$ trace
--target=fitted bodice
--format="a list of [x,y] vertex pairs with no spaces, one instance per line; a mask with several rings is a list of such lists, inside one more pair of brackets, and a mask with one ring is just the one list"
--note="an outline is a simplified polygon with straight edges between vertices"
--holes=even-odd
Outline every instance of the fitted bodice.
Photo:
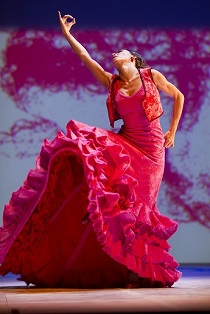
[[145,91],[142,85],[137,92],[130,96],[124,95],[118,87],[115,97],[115,104],[117,112],[119,113],[123,121],[123,124],[119,132],[123,136],[128,140],[149,154],[158,153],[162,153],[164,140],[163,134],[159,118],[158,118],[151,122],[149,122],[147,118],[141,103],[144,99],[145,95]]

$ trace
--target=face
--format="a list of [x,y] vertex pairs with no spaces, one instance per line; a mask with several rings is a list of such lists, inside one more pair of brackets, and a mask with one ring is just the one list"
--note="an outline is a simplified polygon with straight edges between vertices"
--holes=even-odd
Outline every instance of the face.
[[121,50],[117,52],[112,54],[113,59],[113,63],[116,69],[117,69],[124,63],[130,61],[132,56],[128,50]]

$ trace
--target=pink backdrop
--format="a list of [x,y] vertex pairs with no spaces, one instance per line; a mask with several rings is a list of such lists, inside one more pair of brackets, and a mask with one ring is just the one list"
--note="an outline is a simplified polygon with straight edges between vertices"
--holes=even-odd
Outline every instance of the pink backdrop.
[[[59,31],[43,30],[8,29],[0,32],[1,56],[1,81],[0,104],[1,115],[0,138],[1,170],[2,174],[1,183],[1,205],[9,200],[8,195],[21,184],[29,169],[24,169],[20,176],[20,165],[25,164],[27,160],[32,160],[32,168],[44,138],[52,139],[59,129],[65,130],[65,125],[69,119],[73,119],[102,127],[109,128],[105,105],[106,91],[98,85],[93,77],[73,53]],[[131,49],[143,55],[149,65],[159,70],[185,94],[185,104],[183,116],[181,120],[174,149],[167,150],[165,172],[159,200],[161,209],[182,224],[196,223],[197,227],[208,232],[210,227],[210,181],[209,144],[210,132],[209,128],[210,114],[209,106],[210,96],[210,76],[209,72],[210,58],[210,29],[174,30],[154,29],[141,31],[136,29],[126,31],[117,30],[98,30],[74,31],[75,36],[82,42],[94,58],[107,70],[113,72],[111,53],[123,49]],[[165,113],[161,119],[164,132],[168,128],[172,107],[172,100],[163,95],[162,101]],[[16,181],[15,186],[11,184],[14,176]],[[7,186],[7,194],[5,195],[3,186]],[[210,262],[209,252],[205,258]]]

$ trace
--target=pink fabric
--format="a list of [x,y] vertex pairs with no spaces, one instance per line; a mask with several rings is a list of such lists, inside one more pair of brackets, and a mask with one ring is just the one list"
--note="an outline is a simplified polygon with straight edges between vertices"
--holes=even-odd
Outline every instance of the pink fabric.
[[176,222],[160,214],[156,204],[164,168],[163,134],[160,126],[159,119],[149,122],[139,102],[144,96],[144,90],[140,89],[133,97],[126,97],[117,90],[115,94],[117,109],[124,120],[124,124],[119,134],[91,126],[72,120],[68,122],[66,135],[61,132],[51,141],[45,140],[36,162],[36,168],[30,171],[22,187],[12,194],[11,200],[4,210],[3,225],[0,230],[0,260],[2,264],[0,268],[0,274],[4,275],[10,272],[21,275],[21,279],[38,286],[53,287],[123,287],[127,280],[127,269],[137,273],[139,277],[149,279],[152,284],[158,282],[165,286],[172,286],[174,282],[178,280],[181,274],[177,269],[178,264],[169,253],[170,247],[167,241],[176,231],[178,226]]
[[120,119],[121,118],[119,114],[116,110],[115,105],[115,100],[113,96],[113,90],[115,83],[119,80],[119,76],[116,74],[115,73],[112,77],[108,94],[106,101],[106,103],[110,125],[113,129],[114,127],[114,123],[115,121]]
[[[144,110],[145,114],[147,118],[150,122],[160,117],[163,113],[164,112],[161,104],[159,92],[153,80],[150,67],[142,69],[138,69],[141,79],[145,94],[144,93],[144,97],[139,105],[141,105]],[[110,124],[114,129],[114,122],[117,120],[121,119],[121,117],[119,113],[116,109],[115,96],[114,98],[113,92],[117,83],[118,83],[119,86],[119,77],[116,73],[112,77],[112,78],[107,99],[106,102]]]
[[163,114],[163,109],[161,104],[159,92],[155,84],[154,84],[151,72],[151,68],[146,68],[144,69],[139,69],[139,71],[142,81],[145,91],[146,92],[144,100],[142,102],[142,106],[144,110],[148,120],[151,121],[155,120]]

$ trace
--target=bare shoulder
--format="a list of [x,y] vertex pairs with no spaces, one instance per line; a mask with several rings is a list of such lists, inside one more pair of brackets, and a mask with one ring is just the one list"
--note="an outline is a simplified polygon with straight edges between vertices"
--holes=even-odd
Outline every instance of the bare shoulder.
[[111,82],[112,82],[114,75],[113,73],[107,72],[106,71],[108,83],[109,86]]
[[111,84],[112,84],[113,80],[118,76],[115,74],[111,74],[113,73],[106,72],[107,81],[106,82],[108,83],[104,86],[108,89],[109,89]]
[[161,72],[154,69],[151,69],[151,71],[154,82],[158,89],[162,91],[168,95],[172,97],[174,97],[181,92],[175,87],[176,86],[167,80],[167,79]]
[[165,82],[165,84],[167,80],[166,78],[161,72],[157,70],[152,68],[151,71],[154,82],[158,85],[157,83],[159,82],[163,82],[161,83]]

